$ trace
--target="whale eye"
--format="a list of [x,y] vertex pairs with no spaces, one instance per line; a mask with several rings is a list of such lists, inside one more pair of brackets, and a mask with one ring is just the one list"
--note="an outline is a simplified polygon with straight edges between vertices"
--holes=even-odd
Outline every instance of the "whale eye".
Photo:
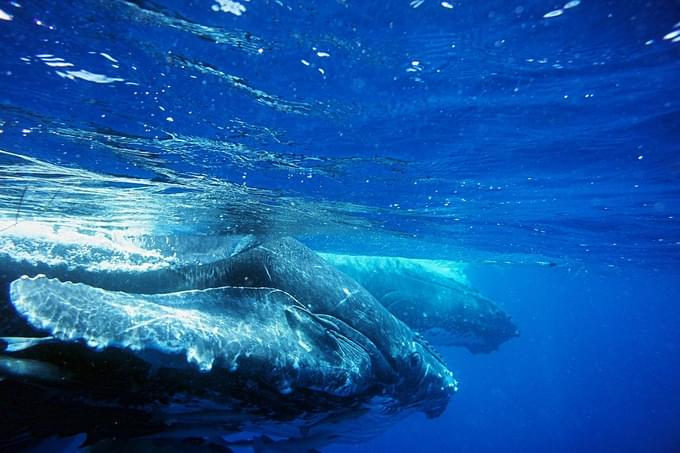
[[420,367],[422,363],[422,359],[420,354],[417,352],[415,352],[411,354],[409,358],[408,363],[411,368],[416,368]]

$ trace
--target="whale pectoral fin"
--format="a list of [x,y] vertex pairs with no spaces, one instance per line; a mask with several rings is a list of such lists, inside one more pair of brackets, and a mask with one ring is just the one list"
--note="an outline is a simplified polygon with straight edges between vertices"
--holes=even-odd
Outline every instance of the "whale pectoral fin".
[[67,375],[61,371],[58,367],[52,364],[37,360],[18,358],[0,355],[0,377],[7,378],[32,378],[47,381],[61,381],[67,379]]
[[357,345],[371,357],[373,370],[376,374],[376,380],[385,382],[392,381],[397,378],[396,370],[391,366],[385,357],[371,340],[361,333],[343,321],[330,315],[324,314],[317,314],[316,316],[323,324],[327,326],[328,330],[341,341],[351,342],[353,345]]
[[50,343],[55,341],[54,337],[50,336],[46,337],[37,338],[23,337],[0,337],[0,349],[5,352],[16,352],[24,350],[40,344]]
[[10,298],[16,310],[33,326],[46,330],[59,342],[82,342],[97,350],[112,347],[124,349],[153,364],[180,366],[196,365],[203,373],[218,368],[240,373],[244,378],[257,378],[287,392],[297,387],[319,390],[336,395],[346,395],[361,391],[370,385],[372,376],[371,358],[362,348],[341,340],[330,334],[325,324],[284,291],[268,288],[225,287],[150,295],[132,294],[108,291],[82,284],[65,282],[40,276],[33,278],[23,277],[10,283]]
[[304,330],[307,337],[313,340],[315,345],[322,348],[326,351],[340,351],[342,346],[337,337],[318,320],[316,316],[304,308],[295,305],[287,308],[284,310],[286,320],[293,331],[297,332]]

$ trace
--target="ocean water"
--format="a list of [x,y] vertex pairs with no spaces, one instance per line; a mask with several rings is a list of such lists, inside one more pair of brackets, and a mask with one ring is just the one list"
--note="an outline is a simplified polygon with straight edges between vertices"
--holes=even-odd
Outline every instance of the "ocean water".
[[[298,2],[253,0],[144,1],[140,0],[2,1],[0,8],[0,252],[25,260],[40,254],[144,271],[176,256],[208,261],[236,236],[293,236],[319,252],[455,261],[461,265],[468,283],[509,313],[521,333],[490,353],[475,354],[451,345],[438,348],[461,385],[444,414],[432,420],[415,413],[363,442],[322,446],[323,451],[670,451],[680,449],[680,132],[680,3],[676,1],[435,1],[431,0]],[[117,253],[92,257],[83,245],[108,247]],[[159,240],[167,247],[154,255],[144,247]]]

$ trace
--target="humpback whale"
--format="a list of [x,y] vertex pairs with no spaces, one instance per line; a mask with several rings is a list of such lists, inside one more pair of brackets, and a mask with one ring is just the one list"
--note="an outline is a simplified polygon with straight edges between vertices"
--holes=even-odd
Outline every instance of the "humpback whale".
[[295,427],[286,434],[292,438],[318,438],[320,442],[342,437],[342,422],[370,413],[381,417],[420,410],[432,418],[442,413],[458,384],[438,353],[425,340],[383,306],[366,289],[293,238],[242,241],[223,257],[207,266],[188,264],[132,272],[128,269],[100,270],[86,266],[19,260],[5,254],[0,272],[7,292],[0,322],[0,414],[0,438],[17,438],[17,426],[37,438],[53,435],[70,436],[85,432],[90,443],[130,437],[173,436],[182,439],[201,437],[202,441],[225,446],[225,434],[266,429],[269,425]]
[[350,276],[366,289],[392,313],[413,329],[421,333],[432,345],[464,347],[474,353],[486,353],[494,351],[504,342],[519,335],[519,331],[509,315],[491,300],[485,297],[469,285],[459,263],[444,261],[375,256],[360,256],[323,253],[322,257],[331,265]]

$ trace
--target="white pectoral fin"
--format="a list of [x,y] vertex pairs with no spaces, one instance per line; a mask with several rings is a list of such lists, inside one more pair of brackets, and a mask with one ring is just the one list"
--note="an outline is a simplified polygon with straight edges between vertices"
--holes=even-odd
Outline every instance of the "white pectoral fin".
[[[10,284],[10,297],[15,309],[33,326],[51,333],[55,339],[9,339],[6,349],[18,350],[43,341],[57,341],[61,343],[83,342],[96,352],[108,347],[124,349],[156,365],[160,357],[163,366],[196,366],[200,372],[211,372],[215,366],[238,372],[249,379],[255,377],[268,380],[274,388],[285,393],[296,387],[319,390],[336,395],[352,395],[363,391],[372,384],[372,360],[364,348],[361,334],[354,331],[329,333],[334,324],[320,319],[286,292],[272,288],[222,287],[148,295],[109,291],[80,283],[63,282],[42,276],[33,278],[21,277]],[[32,362],[19,362],[15,359],[3,362],[5,372],[38,374]]]
[[22,378],[35,378],[50,381],[61,381],[69,377],[56,366],[52,364],[36,360],[28,359],[24,359],[0,355],[0,379],[17,377]]
[[54,337],[50,336],[46,337],[37,338],[27,337],[0,337],[0,344],[5,343],[4,352],[16,352],[31,348],[32,347],[41,344],[53,342],[55,341]]

